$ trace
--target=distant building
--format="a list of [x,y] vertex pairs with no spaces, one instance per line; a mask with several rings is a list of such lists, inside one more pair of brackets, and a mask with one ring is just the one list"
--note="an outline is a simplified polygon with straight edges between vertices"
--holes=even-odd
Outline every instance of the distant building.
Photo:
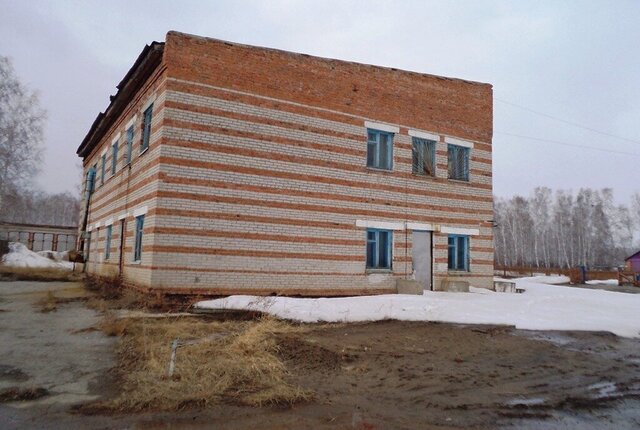
[[628,270],[635,272],[640,273],[640,251],[639,251],[634,254],[630,256],[625,259],[625,268]]
[[106,112],[99,114],[77,152],[83,160],[88,189],[82,209],[87,221],[81,225],[90,274],[121,274],[127,283],[166,291],[220,295],[241,293],[254,294],[345,295],[396,292],[396,279],[416,279],[427,289],[441,289],[448,280],[468,280],[472,285],[491,288],[493,275],[492,188],[492,85],[238,44],[169,31],[164,42],[147,45],[121,83]]

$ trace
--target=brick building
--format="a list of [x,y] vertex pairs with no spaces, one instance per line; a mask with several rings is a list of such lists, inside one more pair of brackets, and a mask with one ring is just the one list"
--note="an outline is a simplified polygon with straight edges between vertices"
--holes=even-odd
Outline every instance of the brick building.
[[476,286],[491,287],[493,269],[492,198],[492,87],[486,84],[237,44],[169,31],[165,42],[148,44],[120,84],[106,111],[99,115],[77,151],[84,164],[87,191],[81,216],[88,273],[121,274],[127,283],[171,292],[327,295],[344,295],[395,292],[397,279],[417,279],[426,289],[443,289],[449,280],[465,280]]

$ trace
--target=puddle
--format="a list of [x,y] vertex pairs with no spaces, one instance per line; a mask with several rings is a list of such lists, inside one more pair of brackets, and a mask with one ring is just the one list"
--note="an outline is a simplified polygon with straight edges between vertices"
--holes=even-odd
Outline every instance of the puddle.
[[531,406],[542,405],[546,402],[544,398],[526,398],[524,399],[512,399],[506,402],[506,405],[511,406]]

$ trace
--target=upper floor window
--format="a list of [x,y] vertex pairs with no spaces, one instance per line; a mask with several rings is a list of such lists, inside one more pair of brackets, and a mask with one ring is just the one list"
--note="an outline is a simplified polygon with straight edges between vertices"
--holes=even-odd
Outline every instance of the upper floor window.
[[143,128],[141,148],[141,152],[145,151],[148,148],[150,139],[151,131],[152,114],[153,104],[152,104],[144,111],[143,118]]
[[111,169],[111,173],[113,176],[116,172],[117,167],[118,149],[118,143],[117,141],[113,143],[112,148],[112,156]]
[[463,235],[448,235],[448,270],[469,271],[469,236]]
[[369,269],[391,269],[392,253],[391,249],[392,239],[392,231],[386,230],[368,229],[366,233],[367,237],[366,260],[366,267]]
[[393,150],[393,133],[370,129],[367,129],[367,166],[370,167],[388,170],[392,170]]
[[467,181],[469,180],[469,148],[457,145],[449,144],[448,147],[448,175],[449,179],[453,179]]
[[129,164],[130,164],[131,160],[134,136],[134,126],[132,125],[127,129],[126,134],[126,145],[127,145],[126,149],[125,166]]
[[413,137],[412,140],[412,153],[413,157],[412,166],[412,171],[414,174],[430,176],[435,176],[435,153],[436,143],[435,141],[421,138]]
[[101,156],[101,185],[104,184],[106,171],[106,153]]

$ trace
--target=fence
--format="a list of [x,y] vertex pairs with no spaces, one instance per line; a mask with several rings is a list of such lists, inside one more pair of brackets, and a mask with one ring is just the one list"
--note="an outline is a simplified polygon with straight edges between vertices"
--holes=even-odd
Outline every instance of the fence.
[[571,283],[583,283],[588,280],[601,280],[618,279],[619,285],[630,284],[640,287],[640,273],[636,273],[622,270],[587,270],[583,271],[581,267],[567,268],[551,268],[527,267],[495,266],[494,269],[495,274],[505,276],[534,276],[535,274],[554,275],[563,275],[569,277]]
[[0,240],[5,240],[9,242],[19,242],[25,245],[29,249],[33,251],[41,251],[45,250],[60,251],[66,251],[76,249],[77,227],[55,226],[46,226],[26,224],[0,223]]

